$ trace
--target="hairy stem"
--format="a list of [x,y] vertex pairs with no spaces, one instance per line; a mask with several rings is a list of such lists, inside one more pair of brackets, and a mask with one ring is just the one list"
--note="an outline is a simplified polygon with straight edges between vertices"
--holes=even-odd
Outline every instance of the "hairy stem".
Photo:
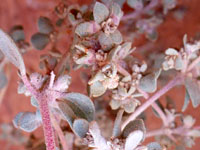
[[69,148],[65,137],[64,134],[59,125],[58,122],[53,114],[51,114],[52,122],[53,125],[57,133],[61,143],[63,147],[63,150],[69,150]]
[[49,150],[55,150],[56,146],[55,145],[55,137],[52,125],[51,124],[50,114],[48,104],[48,96],[44,93],[40,93],[36,88],[32,86],[28,79],[26,75],[24,75],[21,77],[26,87],[37,100],[39,104],[40,111],[42,116],[43,127],[45,140],[46,145],[46,149]]
[[37,98],[39,102],[40,110],[42,117],[43,127],[45,139],[46,147],[47,150],[55,150],[56,146],[55,145],[55,137],[53,128],[51,124],[50,112],[49,109],[48,104],[47,100],[48,102],[48,98],[45,94],[41,97],[35,97]]
[[172,80],[165,86],[160,90],[157,92],[151,97],[141,106],[133,113],[129,116],[127,120],[125,120],[125,121],[122,125],[122,131],[126,125],[131,121],[133,120],[138,116],[150,106],[159,98],[175,86],[180,83],[180,82],[182,78],[179,76],[177,76]]

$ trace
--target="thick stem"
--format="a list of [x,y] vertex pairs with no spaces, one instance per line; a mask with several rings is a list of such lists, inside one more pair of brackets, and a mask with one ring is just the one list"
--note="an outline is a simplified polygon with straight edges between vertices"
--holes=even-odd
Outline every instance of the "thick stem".
[[150,106],[159,98],[167,92],[172,88],[178,84],[179,84],[182,78],[180,76],[176,76],[173,80],[170,81],[167,85],[157,92],[150,98],[141,106],[133,113],[131,114],[127,120],[125,120],[125,121],[122,125],[122,131],[126,125],[131,121],[133,120],[138,116],[145,110]]
[[37,89],[32,86],[28,79],[26,75],[24,75],[21,77],[26,87],[37,100],[39,104],[40,111],[42,116],[43,127],[45,139],[46,147],[47,150],[55,150],[56,146],[55,145],[55,137],[52,125],[51,124],[50,114],[48,104],[48,96],[44,93],[40,93]]
[[51,124],[50,112],[49,109],[48,104],[47,100],[48,102],[48,98],[45,94],[41,97],[36,97],[37,100],[38,98],[40,109],[40,110],[42,117],[43,127],[45,140],[46,148],[48,150],[55,150],[56,146],[55,145],[55,137],[53,128]]

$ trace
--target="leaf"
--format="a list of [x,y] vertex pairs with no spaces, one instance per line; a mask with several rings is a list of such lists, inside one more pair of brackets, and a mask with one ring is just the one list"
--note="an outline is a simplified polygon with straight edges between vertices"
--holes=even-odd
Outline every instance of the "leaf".
[[130,100],[129,102],[125,103],[122,107],[124,108],[125,112],[130,113],[134,112],[136,108],[138,105],[138,103],[134,101]]
[[87,121],[84,119],[76,119],[73,123],[73,130],[76,134],[77,135],[82,138],[84,138],[85,137],[87,132],[88,132],[89,128],[89,124],[88,121]]
[[106,89],[100,81],[97,81],[95,82],[89,86],[89,95],[94,97],[98,97],[102,95],[106,92]]
[[13,123],[15,127],[27,132],[31,132],[38,128],[41,124],[41,120],[38,120],[38,118],[35,113],[31,112],[20,112],[20,113],[16,115],[15,120],[14,118]]
[[14,42],[4,31],[0,29],[0,49],[5,56],[6,57],[7,57],[9,61],[17,67],[20,71],[21,75],[25,75],[26,73],[26,71],[23,59],[19,51],[19,50]]
[[54,28],[49,18],[41,16],[40,16],[38,20],[38,29],[40,33],[47,34],[51,34],[49,33],[53,32]]
[[192,102],[193,107],[197,108],[196,107],[200,104],[200,89],[199,85],[197,81],[189,77],[188,76],[185,80],[185,84],[186,90],[187,90]]
[[79,26],[78,24],[75,30],[75,33],[81,37],[83,37],[91,35],[97,32],[100,28],[100,26],[94,22],[82,22],[84,23],[80,23]]
[[106,34],[103,32],[101,32],[98,37],[99,42],[101,46],[101,50],[102,49],[105,51],[107,51],[111,49],[113,45],[113,41],[110,36]]
[[63,76],[59,76],[57,80],[55,82],[53,86],[53,89],[57,91],[64,92],[67,90],[71,81],[71,77],[67,75],[61,75]]
[[123,6],[126,1],[127,0],[112,0],[116,3],[122,8]]
[[123,44],[118,46],[111,50],[108,56],[109,59],[112,60],[118,60],[126,58],[129,54],[133,52],[133,50],[131,50],[131,42],[127,42]]
[[41,50],[45,48],[49,42],[49,36],[45,34],[41,33],[35,33],[31,38],[31,42],[34,48],[38,50]]
[[[162,104],[161,104],[159,100],[155,101],[156,104],[160,109],[161,110],[164,112],[164,108]],[[156,110],[152,107],[153,112],[155,115],[155,116],[160,118],[160,116]]]
[[107,146],[107,142],[102,136],[99,128],[97,123],[94,121],[90,123],[89,127],[89,131],[92,136],[94,140],[94,145],[97,147],[103,149],[101,150],[106,150],[110,148]]
[[187,90],[185,90],[185,95],[184,104],[182,108],[182,112],[184,112],[187,108],[189,104],[190,100],[190,96]]
[[127,0],[127,4],[132,8],[136,9],[137,10],[141,10],[143,7],[143,0]]
[[93,9],[93,14],[95,22],[97,22],[99,24],[107,19],[109,15],[109,11],[107,7],[103,4],[99,2],[96,2]]
[[115,30],[115,32],[111,34],[110,35],[113,43],[117,44],[121,44],[123,40],[123,38],[120,32],[118,31],[120,30]]
[[58,106],[61,113],[64,119],[67,121],[71,128],[72,128],[74,119],[76,118],[76,116],[73,111],[68,105],[69,104],[67,104],[63,101],[59,102],[58,101]]
[[160,69],[157,71],[152,73],[145,76],[141,79],[139,84],[139,88],[145,92],[152,93],[156,91],[157,87],[157,80],[161,72],[161,69]]
[[125,150],[134,150],[139,144],[142,140],[144,136],[144,133],[140,130],[136,130],[138,131],[135,131],[129,134],[129,135],[126,139],[125,146]]
[[67,93],[66,95],[65,93],[64,99],[66,103],[67,101],[67,103],[72,109],[75,115],[82,116],[82,117],[90,122],[90,121],[94,120],[94,118],[95,110],[94,105],[90,98],[82,94],[78,93]]
[[32,95],[31,98],[31,105],[37,108],[39,107],[39,103],[38,105],[37,99],[35,99]]
[[144,133],[146,133],[146,129],[144,123],[142,119],[138,119],[134,120],[128,123],[124,129],[122,133],[122,137],[124,138],[128,137],[131,132],[135,131],[140,130]]
[[117,1],[112,4],[111,3],[111,8],[110,12],[112,13],[110,13],[112,17],[112,15],[117,18],[118,18],[119,21],[123,15],[123,10],[122,12],[120,5],[116,2],[120,0],[117,0]]
[[149,150],[162,150],[162,148],[159,143],[155,142],[152,142],[147,145],[148,149]]
[[25,40],[25,36],[23,28],[21,25],[16,25],[18,26],[14,26],[11,30],[10,34],[12,38],[15,42],[17,42]]
[[121,124],[122,118],[124,111],[123,109],[122,109],[118,111],[114,124],[112,135],[113,138],[120,136],[121,132]]
[[0,71],[0,89],[4,88],[7,84],[8,82],[7,78],[4,72],[2,71]]
[[115,100],[113,98],[110,102],[110,105],[113,110],[115,110],[119,108],[121,104],[119,100]]

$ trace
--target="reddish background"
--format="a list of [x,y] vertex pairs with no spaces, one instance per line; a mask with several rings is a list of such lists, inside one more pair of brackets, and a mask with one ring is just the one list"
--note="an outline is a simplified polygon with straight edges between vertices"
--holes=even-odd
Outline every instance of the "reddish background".
[[[179,0],[179,5],[186,6],[187,10],[183,20],[176,20],[173,16],[173,11],[169,12],[164,21],[158,28],[159,34],[159,38],[157,42],[151,44],[147,49],[157,51],[164,50],[169,47],[174,47],[179,48],[182,44],[182,38],[184,34],[187,34],[189,38],[200,36],[200,12],[199,8],[200,4],[200,0]],[[31,35],[37,31],[36,23],[37,19],[40,15],[51,16],[53,11],[54,6],[60,1],[57,0],[0,0],[0,27],[6,31],[8,31],[13,25],[22,24],[24,27],[27,41],[29,41]],[[10,65],[6,67],[10,72],[10,76],[11,76],[7,90],[2,100],[0,107],[0,123],[10,123],[16,114],[21,111],[34,111],[34,108],[30,104],[29,98],[28,98],[23,95],[17,95],[17,82],[19,78],[16,73],[17,69]],[[30,51],[24,55],[25,63],[27,67],[29,72],[37,71],[41,72],[38,68],[39,56],[47,50],[40,52]],[[174,89],[168,93],[176,100],[177,109],[180,110],[182,106],[184,97],[184,91],[183,87]],[[85,87],[82,82],[80,82],[78,73],[73,73],[71,73],[73,80],[70,89],[77,92],[86,93]],[[150,110],[148,110],[149,117],[147,120],[147,125],[149,129],[153,129],[157,128],[161,121],[154,117]],[[190,106],[185,113],[191,114],[197,120],[197,124],[200,125],[199,112],[199,107],[194,109]],[[60,49],[63,52],[68,50],[71,39],[70,37],[66,37],[62,42]],[[148,41],[142,36],[137,38],[136,43],[139,46]],[[195,150],[200,150],[200,140],[197,139],[196,146],[191,149]],[[85,3],[88,1],[78,0],[68,0],[74,3],[78,3],[80,4]],[[23,148],[19,146],[13,146],[8,150],[22,150]],[[0,149],[5,150],[5,141],[0,141]],[[42,132],[41,128],[36,131],[37,135],[42,137]],[[24,133],[26,135],[30,134]]]

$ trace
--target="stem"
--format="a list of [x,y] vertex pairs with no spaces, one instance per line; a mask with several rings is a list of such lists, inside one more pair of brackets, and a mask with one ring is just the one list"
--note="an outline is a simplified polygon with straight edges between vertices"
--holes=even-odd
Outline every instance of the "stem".
[[159,115],[162,120],[165,127],[169,126],[168,125],[168,123],[166,115],[164,113],[156,103],[153,103],[152,106],[156,111]]
[[179,79],[183,79],[179,76],[177,76],[172,80],[164,87],[156,93],[148,100],[133,113],[131,114],[127,120],[125,120],[125,121],[122,125],[122,131],[126,125],[131,121],[133,120],[145,110],[150,106],[159,98],[167,92],[172,88],[178,84],[179,84],[181,80]]
[[131,76],[129,72],[124,69],[120,64],[116,63],[115,64],[116,66],[119,73],[120,73],[124,76]]
[[41,97],[36,97],[36,100],[37,98],[39,102],[39,106],[42,117],[43,127],[45,139],[46,149],[49,150],[55,150],[56,146],[55,145],[55,137],[53,128],[51,124],[50,111],[49,112],[48,102],[47,104],[48,99],[47,95],[43,94],[45,95]]
[[148,6],[147,6],[141,10],[134,11],[133,13],[128,14],[124,16],[123,16],[121,20],[124,21],[130,19],[135,19],[142,15],[143,14],[147,12],[158,5],[160,0],[151,0],[151,1]]
[[61,143],[63,147],[63,150],[69,150],[69,148],[65,137],[62,130],[61,129],[58,123],[58,122],[53,114],[51,115],[52,121],[52,123],[59,137]]
[[28,79],[26,75],[22,75],[21,78],[23,81],[26,87],[37,100],[39,104],[40,111],[42,116],[43,127],[45,140],[46,145],[46,149],[49,150],[55,150],[56,146],[55,145],[55,137],[52,125],[51,124],[50,114],[48,104],[48,98],[49,96],[43,92],[44,93],[40,93],[37,89],[32,86]]
[[187,70],[188,72],[192,70],[200,61],[200,56],[197,58],[189,65]]
[[145,137],[147,138],[155,136],[167,134],[165,133],[165,129],[158,129],[156,130],[152,130],[154,131],[147,132]]

